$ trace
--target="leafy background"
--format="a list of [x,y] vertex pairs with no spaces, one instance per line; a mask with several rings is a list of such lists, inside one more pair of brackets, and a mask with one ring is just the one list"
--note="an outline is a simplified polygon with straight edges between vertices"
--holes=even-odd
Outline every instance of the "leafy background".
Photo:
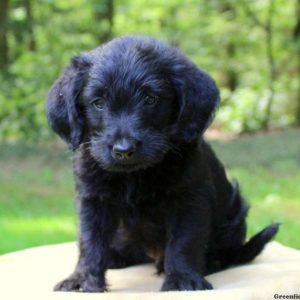
[[237,132],[253,131],[273,127],[284,127],[300,123],[299,62],[299,1],[267,0],[252,1],[214,0],[210,1],[198,0],[181,1],[177,0],[160,1],[132,0],[77,0],[73,1],[57,0],[30,1],[2,0],[8,3],[7,16],[5,35],[6,47],[0,47],[0,55],[8,59],[2,62],[2,71],[0,105],[0,139],[17,139],[21,137],[45,137],[49,135],[44,112],[44,99],[50,86],[72,56],[93,48],[112,37],[127,34],[146,34],[166,40],[182,49],[193,61],[213,75],[221,89],[223,103],[217,118],[215,125],[227,130]]

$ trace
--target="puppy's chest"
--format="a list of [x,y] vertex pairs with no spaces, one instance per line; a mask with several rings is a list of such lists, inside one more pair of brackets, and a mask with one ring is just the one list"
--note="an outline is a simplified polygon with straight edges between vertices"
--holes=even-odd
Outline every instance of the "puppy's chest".
[[122,222],[130,233],[139,239],[150,241],[162,238],[165,234],[166,225],[168,221],[168,211],[167,207],[169,202],[169,196],[168,192],[149,187],[141,186],[137,184],[131,184],[123,188],[123,192],[119,196],[119,202]]

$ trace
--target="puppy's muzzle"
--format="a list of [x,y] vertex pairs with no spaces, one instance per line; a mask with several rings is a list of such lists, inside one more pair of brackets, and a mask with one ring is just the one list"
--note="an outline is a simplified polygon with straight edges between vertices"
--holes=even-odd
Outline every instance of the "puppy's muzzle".
[[124,139],[120,140],[113,145],[112,150],[112,155],[114,159],[120,162],[129,162],[133,160],[135,156],[136,150],[136,143],[135,141],[123,138]]

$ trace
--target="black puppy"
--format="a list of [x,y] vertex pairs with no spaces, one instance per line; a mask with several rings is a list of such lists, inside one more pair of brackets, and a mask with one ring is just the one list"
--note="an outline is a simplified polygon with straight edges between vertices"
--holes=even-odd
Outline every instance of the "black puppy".
[[74,160],[74,170],[78,195],[77,200],[80,223],[80,257],[74,273],[67,279],[57,284],[55,290],[72,291],[101,292],[106,290],[105,271],[109,268],[118,268],[151,261],[155,262],[159,272],[164,272],[166,276],[162,287],[162,291],[175,290],[196,290],[211,289],[212,285],[202,277],[206,274],[220,270],[232,265],[249,262],[262,251],[263,247],[277,233],[278,225],[272,224],[245,243],[246,230],[245,219],[248,208],[240,194],[237,185],[229,182],[222,166],[211,149],[202,139],[202,134],[207,127],[219,102],[218,90],[210,76],[192,63],[178,50],[156,40],[140,36],[126,36],[113,40],[103,46],[74,58],[49,92],[47,107],[48,120],[54,131],[60,135],[76,153]]

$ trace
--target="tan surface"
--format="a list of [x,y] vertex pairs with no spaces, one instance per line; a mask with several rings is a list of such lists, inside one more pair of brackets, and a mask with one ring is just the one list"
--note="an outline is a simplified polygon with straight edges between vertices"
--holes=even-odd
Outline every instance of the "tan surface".
[[0,300],[29,299],[27,300],[38,299],[83,299],[115,299],[119,300],[128,299],[140,299],[144,300],[153,299],[169,299],[173,300],[182,299],[228,299],[232,300],[241,299],[274,299],[274,294],[300,294],[300,252],[274,242],[269,244],[263,253],[251,264],[233,268],[207,277],[214,287],[214,291],[178,292],[158,292],[163,278],[154,275],[155,270],[152,265],[145,265],[119,270],[109,270],[107,276],[110,287],[110,292],[102,294],[52,292],[53,284],[69,275],[75,265],[77,257],[77,246],[73,243],[35,248],[0,256]]

